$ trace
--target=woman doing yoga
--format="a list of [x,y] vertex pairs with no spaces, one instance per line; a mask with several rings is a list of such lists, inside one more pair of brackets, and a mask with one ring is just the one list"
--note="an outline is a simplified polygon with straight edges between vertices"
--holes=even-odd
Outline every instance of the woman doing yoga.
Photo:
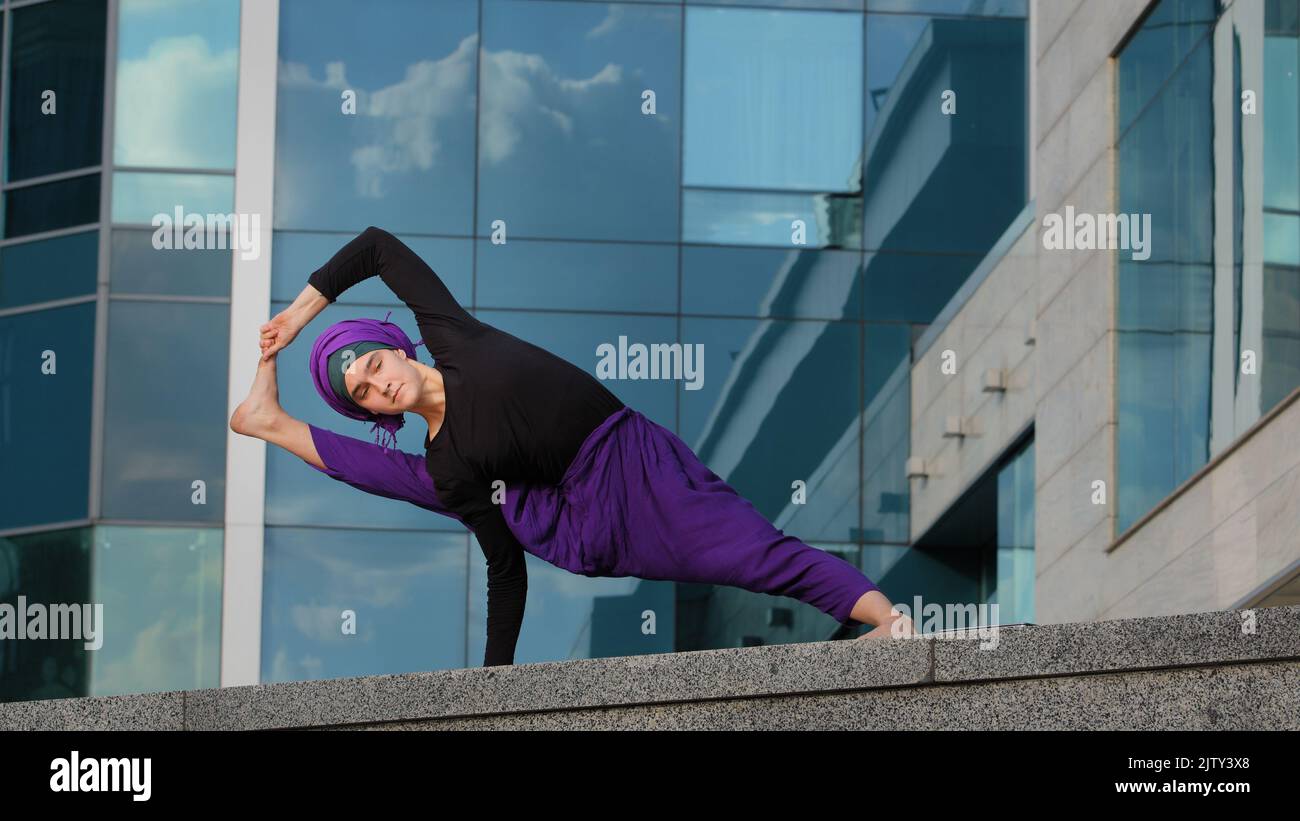
[[[528,591],[524,552],[579,574],[721,584],[804,600],[841,622],[877,625],[866,637],[913,630],[872,581],[847,561],[782,533],[704,464],[676,435],[624,404],[596,378],[554,354],[478,320],[457,303],[436,273],[402,242],[386,231],[370,226],[311,275],[296,301],[261,328],[262,359],[250,398],[234,412],[231,428],[281,445],[334,478],[376,494],[401,499],[456,518],[474,533],[488,562],[487,666],[512,664]],[[274,356],[346,289],[375,274],[412,310],[434,366],[417,361],[413,344],[395,324],[368,319],[339,321],[322,332],[313,346],[309,367],[319,395],[340,414],[368,422],[393,441],[407,411],[422,416],[429,425],[423,458],[331,433],[288,417],[275,400]]]

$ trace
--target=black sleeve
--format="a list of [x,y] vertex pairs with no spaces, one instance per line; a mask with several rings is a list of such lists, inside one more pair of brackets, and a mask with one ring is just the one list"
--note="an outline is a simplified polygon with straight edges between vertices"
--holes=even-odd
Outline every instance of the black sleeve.
[[487,640],[483,666],[513,665],[516,646],[523,619],[527,595],[527,581],[526,560],[524,549],[510,530],[499,507],[489,502],[485,502],[465,515],[465,524],[474,532],[487,561],[488,606],[487,611]]
[[327,263],[310,275],[308,282],[332,303],[348,288],[376,274],[413,312],[430,354],[436,359],[462,339],[479,328],[478,321],[459,304],[439,277],[416,253],[389,232],[371,225],[340,249]]

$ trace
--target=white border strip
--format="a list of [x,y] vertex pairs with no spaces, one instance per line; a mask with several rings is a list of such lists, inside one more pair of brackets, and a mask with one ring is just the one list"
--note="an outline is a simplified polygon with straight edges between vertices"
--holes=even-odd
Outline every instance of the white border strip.
[[[235,195],[235,213],[260,215],[260,256],[246,261],[239,252],[233,254],[232,272],[227,419],[246,393],[255,376],[258,352],[257,330],[269,318],[278,46],[279,0],[241,0]],[[266,443],[227,431],[226,495],[220,686],[260,684]]]

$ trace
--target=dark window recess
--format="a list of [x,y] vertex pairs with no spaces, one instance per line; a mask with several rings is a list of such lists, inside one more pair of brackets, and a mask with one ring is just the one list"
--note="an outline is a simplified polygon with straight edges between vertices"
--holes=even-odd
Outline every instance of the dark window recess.
[[5,238],[15,237],[72,226],[94,223],[99,220],[100,175],[96,173],[55,182],[9,190],[5,196]]
[[8,181],[16,181],[96,165],[101,163],[105,50],[106,0],[58,0],[12,10],[9,106],[8,157]]

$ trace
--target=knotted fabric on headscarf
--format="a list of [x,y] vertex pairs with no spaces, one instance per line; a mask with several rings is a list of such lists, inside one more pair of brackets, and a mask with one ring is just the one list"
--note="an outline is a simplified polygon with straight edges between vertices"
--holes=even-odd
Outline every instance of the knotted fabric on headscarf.
[[313,346],[309,361],[309,367],[315,388],[328,405],[342,415],[363,421],[373,421],[372,431],[376,433],[376,442],[386,448],[396,444],[396,432],[404,426],[404,414],[381,414],[369,411],[337,395],[331,383],[329,371],[329,357],[340,349],[352,346],[359,342],[372,342],[404,351],[409,359],[416,360],[415,346],[400,327],[387,321],[390,311],[384,320],[362,319],[343,320],[333,324],[318,336]]

